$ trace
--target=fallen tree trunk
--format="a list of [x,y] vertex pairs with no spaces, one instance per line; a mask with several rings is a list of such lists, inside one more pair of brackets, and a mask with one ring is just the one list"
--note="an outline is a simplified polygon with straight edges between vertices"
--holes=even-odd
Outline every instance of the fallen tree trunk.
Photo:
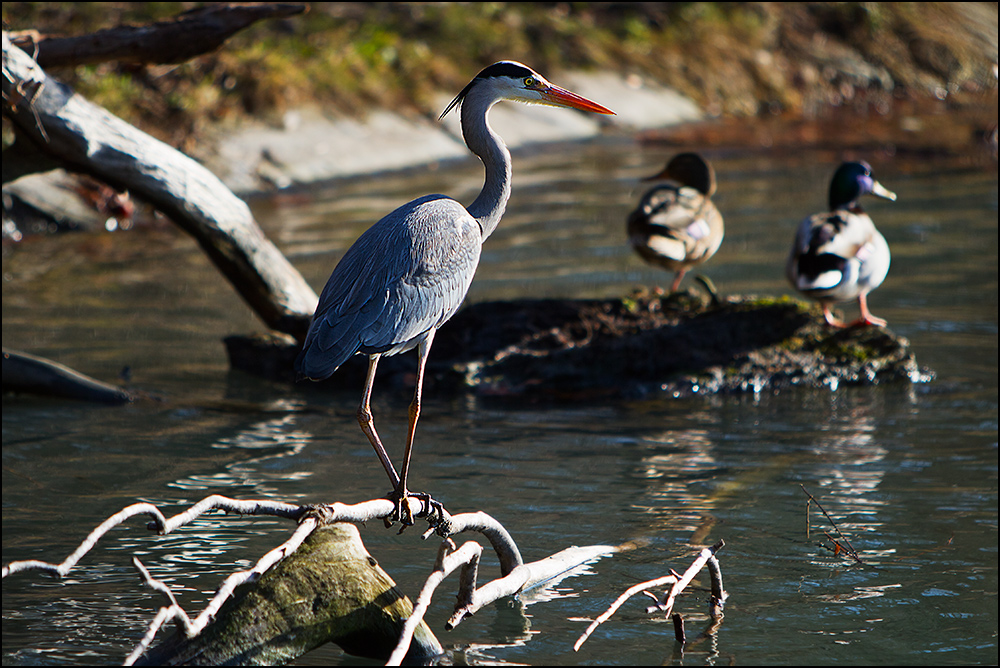
[[18,138],[12,147],[4,152],[4,180],[56,164],[93,176],[109,184],[143,198],[192,235],[213,262],[269,328],[303,339],[318,300],[314,291],[258,226],[245,202],[234,195],[217,177],[186,155],[144,133],[73,92],[70,88],[51,78],[25,52],[11,44],[5,31],[3,35],[3,113],[12,121]]
[[[366,551],[356,527],[351,524],[332,524],[315,530],[295,552],[223,605],[214,622],[194,638],[188,639],[179,630],[144,656],[136,665],[281,665],[327,642],[333,642],[352,655],[383,660],[388,658],[413,608],[409,599],[398,590],[390,577]],[[426,624],[421,623],[415,632],[405,661],[417,663],[443,653],[443,648]]]

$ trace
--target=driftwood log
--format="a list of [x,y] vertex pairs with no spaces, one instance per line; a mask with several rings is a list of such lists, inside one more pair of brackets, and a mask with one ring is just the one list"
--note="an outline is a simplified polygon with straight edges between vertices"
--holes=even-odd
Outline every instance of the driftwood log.
[[[296,552],[266,573],[253,586],[243,586],[219,611],[216,621],[194,638],[188,639],[178,630],[139,660],[135,665],[280,665],[328,642],[333,642],[350,654],[384,661],[388,658],[413,610],[411,601],[397,589],[392,579],[366,551],[357,528],[351,524],[333,524],[316,529]],[[441,654],[444,650],[427,625],[421,622],[413,636],[406,662],[417,663]]]
[[303,338],[318,299],[314,291],[258,226],[245,202],[238,198],[213,174],[184,154],[144,133],[73,92],[69,87],[47,76],[43,69],[26,53],[12,44],[4,31],[2,38],[3,60],[3,112],[15,127],[16,141],[3,153],[3,179],[5,183],[25,174],[60,167],[84,173],[146,200],[193,236],[213,262],[269,328]]
[[126,390],[82,374],[65,366],[44,358],[3,348],[2,357],[2,383],[4,391],[27,392],[37,394],[112,404],[128,403],[133,400],[132,394]]

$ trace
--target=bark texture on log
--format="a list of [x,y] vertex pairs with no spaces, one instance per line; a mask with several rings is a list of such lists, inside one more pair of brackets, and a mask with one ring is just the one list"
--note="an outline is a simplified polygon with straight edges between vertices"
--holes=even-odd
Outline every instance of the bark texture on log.
[[[107,112],[48,76],[26,53],[11,44],[3,32],[3,113],[13,122],[18,135],[15,146],[27,140],[33,149],[53,158],[71,169],[85,173],[145,199],[193,236],[213,262],[269,328],[303,339],[318,300],[314,291],[258,226],[247,205],[227,188],[221,180],[192,159]],[[22,154],[28,148],[21,144],[16,151]],[[5,179],[8,172],[4,155]]]
[[[327,642],[334,642],[349,654],[383,660],[388,658],[396,644],[406,619],[413,611],[412,602],[396,589],[394,582],[367,552],[354,525],[337,523],[315,530],[298,550],[224,604],[215,621],[197,637],[187,640],[179,631],[146,654],[137,665],[272,665],[286,663]],[[442,653],[443,649],[427,625],[421,624],[416,632],[407,657],[407,662],[419,662]]]

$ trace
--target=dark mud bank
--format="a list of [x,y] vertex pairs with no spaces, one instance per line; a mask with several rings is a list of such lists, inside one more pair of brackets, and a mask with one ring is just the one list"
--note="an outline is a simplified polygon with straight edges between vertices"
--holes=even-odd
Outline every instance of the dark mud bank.
[[[615,300],[525,300],[477,303],[463,309],[437,332],[424,385],[428,392],[472,392],[480,396],[546,402],[776,391],[793,387],[822,388],[930,381],[935,373],[918,365],[907,340],[882,327],[856,327],[838,330],[827,327],[818,308],[790,298],[729,297],[716,302],[693,291],[664,296],[646,291]],[[277,380],[294,381],[293,363],[298,347],[290,337],[269,335],[227,337],[226,344],[232,368]],[[379,388],[411,393],[416,369],[413,353],[381,359],[376,383]],[[356,391],[360,397],[368,360],[357,355],[316,388]]]

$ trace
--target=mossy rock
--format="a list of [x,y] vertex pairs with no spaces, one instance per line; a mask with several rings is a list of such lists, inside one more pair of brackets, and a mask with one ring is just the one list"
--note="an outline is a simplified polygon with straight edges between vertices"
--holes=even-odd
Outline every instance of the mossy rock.
[[[615,300],[523,300],[477,303],[464,308],[437,332],[424,386],[432,392],[471,391],[481,396],[549,401],[750,392],[797,387],[832,388],[893,382],[926,382],[934,373],[918,367],[907,340],[882,327],[829,328],[817,306],[789,297],[732,296],[719,301],[693,289],[666,296],[659,290],[642,290]],[[261,368],[269,356],[260,354],[265,347],[275,348],[274,340],[233,337],[227,341],[234,366],[273,377]],[[377,384],[411,392],[416,363],[411,354],[382,359]],[[368,362],[357,355],[321,386],[361,391]],[[288,343],[281,362],[267,365],[290,381],[296,346]]]

